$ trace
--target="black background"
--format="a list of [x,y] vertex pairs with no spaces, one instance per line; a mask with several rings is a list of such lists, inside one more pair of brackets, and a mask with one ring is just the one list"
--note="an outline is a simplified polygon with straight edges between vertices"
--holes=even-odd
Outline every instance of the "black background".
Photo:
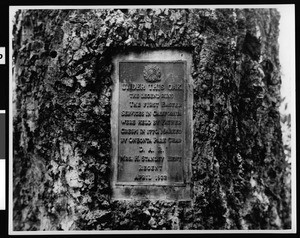
[[[216,4],[256,4],[295,4],[296,27],[296,44],[299,38],[299,5],[296,4],[296,1],[268,1],[264,0],[260,1],[239,1],[203,0],[193,1],[189,0],[174,1],[158,0],[144,1],[132,0],[128,1],[114,0],[97,0],[92,1],[90,0],[48,0],[44,1],[40,0],[16,0],[6,1],[0,0],[0,47],[6,47],[5,58],[6,56],[5,65],[0,65],[0,110],[6,110],[6,125],[5,130],[1,130],[0,134],[1,138],[5,138],[6,143],[5,147],[6,169],[6,211],[0,211],[0,237],[21,237],[19,236],[8,236],[8,160],[9,156],[8,151],[8,141],[9,137],[8,133],[9,129],[8,125],[9,121],[9,72],[9,20],[9,6],[34,6],[43,5],[47,6],[64,5],[100,5],[145,5],[146,8],[149,5],[199,5],[203,4],[207,5]],[[86,236],[101,237],[151,237],[155,236],[166,237],[172,236],[173,237],[239,237],[249,236],[252,237],[256,236],[261,237],[298,237],[299,223],[297,218],[297,234],[246,234],[181,234],[146,234],[148,235],[137,234],[133,235],[124,233],[119,235],[58,235],[33,236],[36,237],[88,237]],[[299,74],[299,46],[296,45],[296,79],[298,78]],[[297,92],[296,95],[296,109],[297,109],[299,97]],[[298,93],[298,88],[299,84],[296,80],[296,90]],[[298,160],[296,178],[299,168],[299,162]],[[298,197],[298,192],[299,180],[297,186],[297,199]],[[297,201],[297,203],[297,216],[299,208]],[[26,237],[32,237],[32,235],[26,235]]]

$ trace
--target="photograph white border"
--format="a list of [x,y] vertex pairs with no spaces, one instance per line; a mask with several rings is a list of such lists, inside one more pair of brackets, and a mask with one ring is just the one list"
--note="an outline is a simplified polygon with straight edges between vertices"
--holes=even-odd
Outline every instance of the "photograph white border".
[[[131,234],[247,234],[251,233],[254,234],[279,234],[283,233],[292,234],[296,233],[296,223],[297,225],[296,208],[296,127],[295,114],[296,110],[295,103],[295,93],[296,89],[295,80],[295,4],[284,4],[260,5],[251,4],[249,5],[137,5],[133,6],[119,5],[112,5],[102,6],[104,5],[92,6],[87,5],[85,6],[78,5],[70,6],[57,6],[53,5],[43,6],[10,6],[9,9],[9,206],[8,210],[9,218],[8,226],[9,235],[55,235],[104,234],[122,234],[126,235]],[[291,111],[291,177],[292,211],[291,215],[292,225],[291,229],[283,230],[148,230],[142,230],[134,231],[129,230],[93,231],[13,231],[13,147],[13,118],[12,111],[13,107],[12,98],[13,94],[12,75],[12,30],[14,13],[20,9],[128,9],[131,8],[197,8],[201,9],[208,8],[276,8],[280,11],[282,10],[294,20],[289,26],[291,33],[291,35],[285,37],[291,47],[292,51],[288,53],[291,60],[290,68],[286,70],[291,72],[292,85],[291,98],[292,98],[290,107]]]
[[[6,163],[7,161],[5,157],[4,158],[0,158],[0,210],[6,210],[6,174]],[[0,135],[5,138],[6,136],[6,132],[5,129],[2,133],[4,134]],[[4,114],[5,116],[6,111],[4,110],[0,110],[0,114]],[[1,46],[0,48],[2,48]]]

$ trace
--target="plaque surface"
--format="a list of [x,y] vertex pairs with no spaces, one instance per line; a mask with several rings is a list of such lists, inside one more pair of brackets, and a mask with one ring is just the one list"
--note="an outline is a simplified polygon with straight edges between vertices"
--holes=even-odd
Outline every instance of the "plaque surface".
[[186,63],[182,61],[180,62],[119,62],[119,123],[118,138],[119,142],[118,171],[117,182],[120,184],[148,184],[158,185],[179,184],[184,182],[183,167],[183,151],[185,128],[184,123],[184,103],[185,87],[184,83]]
[[113,175],[112,179],[113,199],[156,199],[179,200],[190,200],[190,187],[191,167],[190,162],[192,155],[192,81],[190,77],[191,55],[183,51],[159,50],[140,53],[135,53],[124,55],[118,55],[114,60],[114,72],[113,76],[114,82],[111,119],[112,131],[113,155]]

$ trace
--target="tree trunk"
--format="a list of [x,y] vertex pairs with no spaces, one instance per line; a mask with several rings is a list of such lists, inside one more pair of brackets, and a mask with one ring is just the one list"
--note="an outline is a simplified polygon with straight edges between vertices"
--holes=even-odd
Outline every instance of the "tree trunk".
[[[14,67],[13,164],[13,230],[50,230],[195,229],[285,229],[291,227],[290,214],[290,185],[286,183],[288,165],[283,150],[279,111],[280,99],[280,66],[278,55],[279,13],[273,9],[134,9],[124,10],[23,10],[16,13],[16,20],[13,30]],[[193,53],[193,64],[192,75],[194,82],[193,128],[192,189],[192,203],[173,201],[112,201],[110,184],[111,144],[110,115],[111,111],[112,67],[111,54],[140,47],[151,48],[191,48]]]

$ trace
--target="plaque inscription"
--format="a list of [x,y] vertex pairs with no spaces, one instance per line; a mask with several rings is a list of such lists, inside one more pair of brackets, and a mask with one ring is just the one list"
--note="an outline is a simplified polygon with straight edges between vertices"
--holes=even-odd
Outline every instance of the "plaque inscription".
[[148,61],[124,61],[119,63],[119,104],[118,127],[118,141],[117,184],[122,185],[184,185],[184,164],[185,124],[185,101],[186,61],[161,62]]

